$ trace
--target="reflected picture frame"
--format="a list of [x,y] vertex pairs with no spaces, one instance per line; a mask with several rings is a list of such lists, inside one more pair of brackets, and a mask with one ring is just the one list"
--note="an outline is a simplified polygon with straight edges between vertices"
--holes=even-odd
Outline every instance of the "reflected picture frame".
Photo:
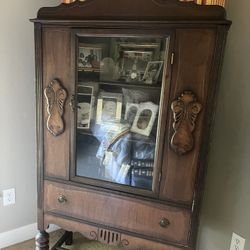
[[[139,107],[135,118],[131,129],[131,132],[137,133],[145,136],[149,136],[150,135],[156,118],[159,108],[159,106],[151,102],[147,102],[139,104]],[[146,120],[143,121],[144,118],[145,120],[145,116],[143,119],[143,113],[145,113],[146,111],[146,113],[151,112],[151,115],[149,119],[147,116]],[[139,123],[144,122],[148,125],[144,128],[139,127]]]
[[147,66],[142,80],[146,83],[151,84],[157,83],[158,80],[162,69],[163,67],[163,61],[150,61]]
[[96,45],[91,44],[79,43],[78,50],[78,71],[93,72],[100,72],[100,66],[103,55],[103,46],[105,45],[99,44],[94,44]]
[[90,125],[93,113],[93,98],[94,88],[93,86],[89,86],[83,85],[85,86],[80,86],[78,87],[77,100],[77,129],[83,130],[90,129]]
[[[136,116],[137,113],[139,109],[139,104],[135,103],[127,103],[126,106],[125,114],[124,118],[126,122],[127,120],[127,122],[132,125]],[[134,108],[135,112],[133,110]]]
[[101,92],[98,97],[97,103],[96,120],[96,124],[100,125],[110,123],[120,123],[121,119],[122,111],[122,94],[119,93]]

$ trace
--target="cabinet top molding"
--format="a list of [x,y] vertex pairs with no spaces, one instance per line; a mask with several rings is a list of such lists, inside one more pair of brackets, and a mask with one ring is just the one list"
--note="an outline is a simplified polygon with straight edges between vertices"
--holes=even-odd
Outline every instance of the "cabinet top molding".
[[178,0],[87,0],[83,2],[78,0],[70,4],[63,3],[56,7],[45,7],[40,9],[36,18],[31,21],[37,22],[45,20],[61,20],[59,21],[67,20],[76,21],[85,20],[100,20],[134,21],[199,21],[197,20],[206,21],[226,21],[226,12],[224,8],[220,6],[212,6],[198,5],[192,2],[181,2]]

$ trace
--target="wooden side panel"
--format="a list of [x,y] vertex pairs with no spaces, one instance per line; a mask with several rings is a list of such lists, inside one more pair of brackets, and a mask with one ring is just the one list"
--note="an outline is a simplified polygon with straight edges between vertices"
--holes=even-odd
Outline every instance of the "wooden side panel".
[[42,61],[43,63],[42,54],[42,29],[41,24],[35,24],[35,42],[36,76],[36,119],[37,141],[37,178],[37,188],[38,192],[37,207],[37,219],[38,229],[42,231],[44,230],[43,225],[43,183],[44,170],[43,165],[43,121],[44,123],[43,114],[43,80],[42,82],[43,77],[43,73]]
[[[85,224],[80,221],[75,221],[60,217],[51,215],[45,214],[45,228],[50,224],[55,224],[63,228],[68,231],[79,232],[84,236],[89,239],[92,240],[98,240],[98,232],[99,228],[91,225]],[[180,250],[184,248],[180,248],[164,244],[159,243],[144,239],[135,237],[130,235],[122,234],[121,235],[121,245],[125,248],[123,249],[133,250],[137,249],[150,250]]]
[[[44,70],[43,77],[43,90],[48,87],[51,82],[56,79],[59,81],[68,94],[68,97],[72,92],[73,85],[72,81],[71,72],[74,68],[71,64],[71,51],[70,44],[71,42],[70,29],[66,28],[43,28],[43,66]],[[45,119],[44,120],[44,159],[45,175],[60,178],[65,180],[69,179],[69,172],[70,132],[70,118],[69,97],[67,99],[65,105],[65,112],[63,117],[65,129],[63,133],[57,136],[52,135],[47,128],[46,122],[48,118],[47,106],[44,95],[44,106],[43,110]]]
[[[188,241],[190,226],[190,214],[188,210],[176,208],[155,203],[156,204],[136,199],[128,198],[88,191],[88,190],[71,186],[49,182],[45,181],[45,212],[51,212],[87,221],[98,224],[104,225],[108,227],[114,228],[139,234],[149,238],[161,239],[166,241],[177,242],[182,245],[186,245]],[[166,227],[160,227],[160,222],[164,217],[170,222]],[[66,201],[62,203],[58,202],[58,197],[62,195],[65,197]]]
[[201,104],[202,108],[195,123],[195,128],[192,134],[194,140],[193,149],[185,154],[181,155],[172,150],[170,146],[170,142],[174,132],[173,125],[173,116],[169,105],[170,118],[166,128],[167,134],[163,159],[163,166],[160,196],[161,199],[184,203],[191,205],[192,204],[198,165],[202,142],[205,135],[203,135],[204,119],[206,115],[209,84],[215,43],[216,30],[210,29],[206,30],[196,29],[179,29],[176,33],[175,60],[173,67],[173,73],[171,85],[170,102],[172,102],[178,98],[184,91],[190,91],[197,97],[197,102]]

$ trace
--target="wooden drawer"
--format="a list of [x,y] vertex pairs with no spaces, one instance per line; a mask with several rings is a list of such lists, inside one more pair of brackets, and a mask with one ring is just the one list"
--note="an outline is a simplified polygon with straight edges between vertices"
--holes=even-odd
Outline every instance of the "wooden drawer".
[[[183,245],[187,245],[190,226],[190,215],[189,211],[159,204],[138,200],[131,198],[97,192],[85,189],[51,182],[45,181],[45,212],[54,212],[54,213],[68,216],[115,228],[129,232],[132,232],[146,236],[173,242],[177,242]],[[171,223],[165,227],[160,227],[160,221],[165,218]],[[62,194],[67,200],[66,202],[60,203],[57,198]]]

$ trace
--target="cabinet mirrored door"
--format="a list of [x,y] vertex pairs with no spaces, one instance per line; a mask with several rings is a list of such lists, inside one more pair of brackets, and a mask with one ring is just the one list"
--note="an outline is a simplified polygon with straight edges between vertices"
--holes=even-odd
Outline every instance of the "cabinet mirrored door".
[[111,183],[152,191],[153,179],[156,170],[156,157],[158,148],[159,124],[159,114],[161,110],[161,100],[164,83],[165,60],[168,56],[169,38],[163,37],[129,37],[124,36],[100,37],[82,36],[78,34],[76,38],[76,92],[75,147],[76,161],[74,175],[80,178]]

